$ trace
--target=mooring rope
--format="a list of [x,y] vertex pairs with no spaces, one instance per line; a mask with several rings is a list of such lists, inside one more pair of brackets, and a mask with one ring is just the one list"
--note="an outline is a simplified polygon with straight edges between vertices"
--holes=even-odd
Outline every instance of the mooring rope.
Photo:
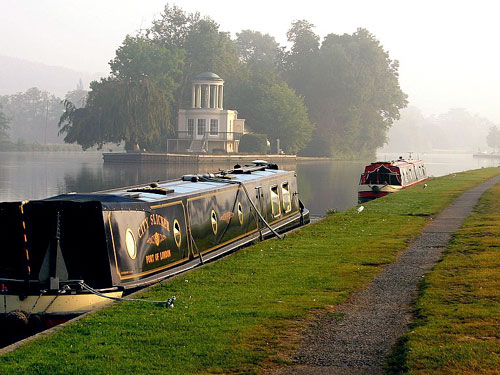
[[255,211],[262,222],[274,235],[280,239],[283,239],[284,237],[275,231],[269,224],[262,215],[253,202],[243,182],[239,181],[234,181],[223,179],[224,178],[208,177],[202,176],[199,180],[203,182],[215,182],[231,184],[236,184],[242,187],[252,207]]
[[[27,316],[29,320],[29,318],[32,314],[34,310],[40,299],[47,291],[46,289],[42,289],[41,291],[40,289],[40,294],[35,301],[35,302],[32,307]],[[47,308],[50,307],[49,305]],[[46,308],[45,311],[47,310]]]
[[164,306],[167,308],[175,306],[173,304],[176,299],[176,296],[172,296],[172,297],[165,301],[155,301],[142,299],[138,299],[119,297],[108,296],[94,289],[85,283],[80,281],[79,285],[84,289],[97,296],[104,298],[110,299],[116,301],[140,302],[151,303]]

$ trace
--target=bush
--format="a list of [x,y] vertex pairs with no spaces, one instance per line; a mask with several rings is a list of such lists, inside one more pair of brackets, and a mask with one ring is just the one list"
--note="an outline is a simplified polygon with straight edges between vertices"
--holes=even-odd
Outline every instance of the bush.
[[263,134],[244,134],[241,138],[239,146],[239,152],[246,153],[251,153],[266,154],[268,151],[268,146],[267,135]]
[[331,157],[331,147],[328,141],[318,137],[314,137],[308,145],[298,153],[300,156],[317,157]]

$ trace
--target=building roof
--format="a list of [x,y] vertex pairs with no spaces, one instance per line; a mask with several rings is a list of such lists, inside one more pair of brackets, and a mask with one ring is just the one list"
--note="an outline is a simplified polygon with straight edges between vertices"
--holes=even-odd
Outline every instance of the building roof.
[[214,81],[223,81],[217,74],[210,72],[204,72],[197,75],[192,79],[195,80]]

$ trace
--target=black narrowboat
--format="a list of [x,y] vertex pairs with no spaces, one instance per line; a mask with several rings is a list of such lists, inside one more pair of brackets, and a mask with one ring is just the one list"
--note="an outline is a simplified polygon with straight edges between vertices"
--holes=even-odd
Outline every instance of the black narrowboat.
[[175,180],[85,194],[70,193],[34,201],[0,203],[0,228],[3,245],[1,249],[0,278],[1,291],[0,314],[22,312],[26,315],[62,316],[81,314],[111,301],[105,297],[120,297],[132,291],[202,264],[255,240],[305,224],[309,222],[309,212],[298,199],[296,172],[280,170],[276,165],[256,160],[252,165],[240,166],[214,174],[187,175]]

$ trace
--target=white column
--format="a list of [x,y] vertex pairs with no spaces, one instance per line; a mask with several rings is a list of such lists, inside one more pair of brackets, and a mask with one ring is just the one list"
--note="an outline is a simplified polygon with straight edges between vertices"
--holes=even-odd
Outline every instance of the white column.
[[196,103],[196,108],[201,108],[202,101],[201,103],[202,92],[201,85],[197,85],[197,91],[196,89],[197,94]]
[[210,89],[209,85],[204,85],[205,96],[204,99],[204,108],[209,108],[210,98]]
[[193,84],[192,87],[192,108],[195,108],[196,106],[196,99],[195,84]]
[[218,87],[220,86],[215,85],[214,88],[214,108],[218,108],[219,107],[218,104],[219,97],[218,92]]
[[219,88],[219,96],[220,94],[219,101],[219,108],[222,109],[223,109],[223,87],[222,84]]

